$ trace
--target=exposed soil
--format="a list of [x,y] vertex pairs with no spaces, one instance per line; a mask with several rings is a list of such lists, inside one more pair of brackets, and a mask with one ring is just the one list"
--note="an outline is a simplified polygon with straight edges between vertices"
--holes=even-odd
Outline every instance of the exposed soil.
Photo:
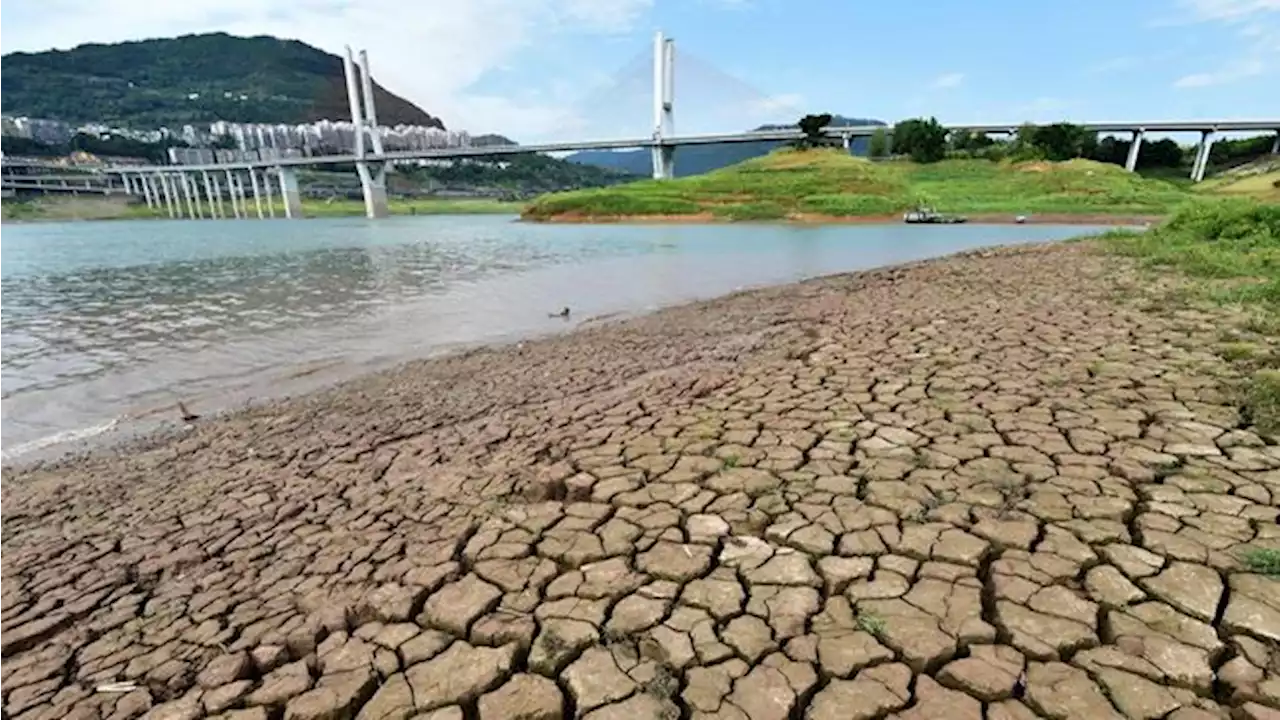
[[1280,710],[1280,583],[1241,567],[1245,547],[1280,548],[1280,447],[1248,426],[1223,384],[1235,371],[1209,350],[1235,318],[1225,312],[1143,312],[1116,290],[1137,287],[1133,267],[1080,243],[993,251],[734,295],[548,339],[409,365],[299,400],[279,402],[201,424],[184,436],[49,467],[6,472],[3,509],[3,693],[6,718],[383,718],[811,718],[1170,718],[1274,718]]

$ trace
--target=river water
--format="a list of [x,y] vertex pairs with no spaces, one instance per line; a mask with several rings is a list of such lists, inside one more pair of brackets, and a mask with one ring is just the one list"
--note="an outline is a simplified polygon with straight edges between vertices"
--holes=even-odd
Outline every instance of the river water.
[[[175,417],[179,399],[195,412],[209,412],[261,398],[296,392],[410,359],[478,343],[502,341],[564,330],[591,316],[634,313],[741,289],[943,255],[980,246],[1061,239],[1098,230],[1086,226],[726,225],[536,225],[505,216],[434,216],[366,220],[120,221],[93,223],[7,224],[0,247],[0,279],[3,289],[0,335],[3,458],[29,457],[116,428]],[[547,316],[565,306],[573,310],[568,321]]]

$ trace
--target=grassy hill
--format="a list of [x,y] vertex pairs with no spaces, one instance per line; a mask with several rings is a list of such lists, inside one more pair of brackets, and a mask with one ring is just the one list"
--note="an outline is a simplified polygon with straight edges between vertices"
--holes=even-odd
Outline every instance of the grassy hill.
[[[139,128],[204,124],[217,120],[293,124],[325,119],[349,119],[341,58],[301,42],[270,37],[236,37],[223,32],[111,44],[87,44],[65,51],[8,54],[0,58],[0,82],[5,114],[65,120],[69,122],[101,122]],[[379,123],[445,127],[441,121],[408,101],[374,83]]]
[[1104,213],[1123,215],[1164,214],[1191,194],[1165,181],[1147,179],[1112,165],[1079,159],[1062,163],[995,163],[984,160],[950,160],[925,166],[903,161],[873,162],[834,150],[796,151],[787,149],[702,175],[665,181],[646,180],[608,188],[559,193],[540,197],[527,207],[523,216],[535,220],[609,219],[670,215],[727,220],[753,220],[816,217],[859,217],[895,214],[918,204],[933,205],[938,211],[969,214]]
[[1268,155],[1225,171],[1193,187],[1196,192],[1232,196],[1244,195],[1274,203],[1280,203],[1280,158]]

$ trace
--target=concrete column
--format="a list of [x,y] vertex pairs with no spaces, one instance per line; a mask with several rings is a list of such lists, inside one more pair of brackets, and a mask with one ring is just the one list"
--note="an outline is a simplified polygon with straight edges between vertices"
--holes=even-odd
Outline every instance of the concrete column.
[[168,212],[170,218],[175,218],[179,216],[175,206],[173,195],[170,184],[164,174],[158,174],[157,178],[163,190],[164,197]]
[[183,172],[178,174],[176,179],[180,186],[180,193],[185,199],[188,211],[188,216],[193,219],[200,217],[200,211],[199,207],[196,203],[197,198],[193,197],[192,189],[189,182],[189,177],[187,173]]
[[250,167],[249,174],[257,215],[260,220],[264,217],[259,185],[257,178],[257,171]]
[[1144,129],[1138,129],[1134,131],[1125,166],[1126,170],[1130,172],[1135,172],[1144,136]]
[[841,136],[842,138],[842,142],[843,148],[846,153],[849,153],[851,149],[851,135],[845,134]]
[[235,186],[234,175],[231,170],[226,170],[225,174],[227,185],[227,193],[230,205],[231,205],[234,218],[239,219],[242,217],[241,210],[238,204],[235,192]]
[[655,145],[650,149],[654,179],[671,179],[674,175],[674,147],[661,144],[664,137],[674,134],[674,41],[664,37],[660,30],[654,36],[653,65],[654,135]]
[[361,179],[367,218],[380,218],[389,216],[386,188],[386,163],[357,162],[357,171]]
[[1277,134],[1273,141],[1271,149],[1271,154],[1275,155],[1280,153],[1280,131],[1277,131]]
[[240,207],[242,216],[248,219],[249,213],[245,191],[243,177],[238,173],[233,173],[232,177],[234,184],[233,192]]
[[279,177],[286,218],[302,218],[301,200],[296,171],[293,167],[277,167]]
[[187,173],[182,174],[184,184],[188,186],[194,209],[195,218],[204,218],[204,210],[202,205],[199,185],[194,175]]
[[141,185],[144,198],[149,209],[154,209],[156,205],[156,199],[153,190],[152,183],[149,177],[145,175],[139,174],[138,180]]
[[1209,159],[1210,152],[1214,141],[1214,131],[1210,130],[1202,131],[1202,139],[1198,149],[1196,158],[1193,164],[1191,179],[1197,183],[1203,180]]
[[211,178],[216,205],[220,217],[225,218],[227,217],[222,200],[223,197],[221,184],[218,175],[214,174]]
[[206,171],[202,171],[201,175],[206,198],[209,209],[210,217],[216,219],[220,217],[221,213],[221,209],[219,205],[215,203],[215,197],[209,173]]
[[272,188],[270,177],[270,170],[262,170],[262,181],[265,194],[265,201],[269,218],[275,218],[276,216],[274,208],[274,204]]

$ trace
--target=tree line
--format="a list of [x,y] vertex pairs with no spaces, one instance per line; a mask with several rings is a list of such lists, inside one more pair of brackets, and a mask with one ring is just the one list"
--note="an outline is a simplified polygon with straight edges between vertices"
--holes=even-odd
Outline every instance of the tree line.
[[[1063,122],[1045,125],[1025,124],[1009,139],[996,139],[986,135],[962,130],[949,132],[934,117],[906,119],[889,128],[877,129],[870,138],[869,153],[871,157],[908,156],[915,162],[930,163],[950,157],[983,158],[993,160],[1033,161],[1037,160],[1060,161],[1081,158],[1122,165],[1126,162],[1131,145],[1131,140],[1113,137],[1098,138],[1097,134],[1081,126]],[[1144,140],[1139,150],[1137,165],[1139,169],[1183,167],[1191,162],[1195,149],[1185,149],[1172,139]],[[1239,139],[1226,139],[1215,142],[1210,151],[1210,165],[1221,166],[1256,157],[1269,152],[1273,139],[1270,135]]]

